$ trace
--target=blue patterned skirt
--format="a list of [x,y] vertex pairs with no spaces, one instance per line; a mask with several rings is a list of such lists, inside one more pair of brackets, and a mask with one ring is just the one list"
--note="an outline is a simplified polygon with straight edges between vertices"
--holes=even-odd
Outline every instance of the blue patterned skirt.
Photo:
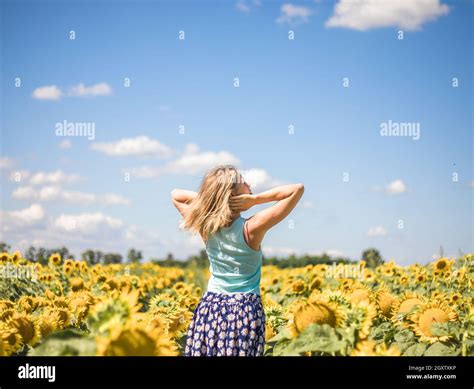
[[265,333],[265,317],[261,297],[254,293],[240,293],[228,294],[206,291],[195,309],[186,337],[185,356],[262,356],[264,351]]

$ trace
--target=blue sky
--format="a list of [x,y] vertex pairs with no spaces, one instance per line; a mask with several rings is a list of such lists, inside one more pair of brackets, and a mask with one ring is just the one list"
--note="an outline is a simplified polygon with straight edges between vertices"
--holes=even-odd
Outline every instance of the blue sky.
[[[301,203],[288,219],[272,230],[262,243],[266,255],[279,255],[329,252],[357,259],[366,247],[377,247],[385,258],[404,264],[430,261],[443,245],[446,255],[473,251],[473,116],[472,51],[473,3],[429,0],[422,6],[412,1],[324,1],[286,2],[249,0],[245,1],[142,1],[116,2],[2,1],[2,86],[0,155],[2,240],[23,251],[31,244],[52,247],[64,244],[77,254],[88,247],[124,253],[131,247],[142,248],[146,257],[161,257],[170,252],[182,258],[204,247],[198,238],[178,230],[179,217],[168,196],[174,187],[197,189],[204,171],[218,163],[233,163],[242,169],[256,192],[284,183],[304,182],[306,190]],[[381,124],[390,122],[397,124],[409,123],[421,131],[417,140],[412,136],[381,136]],[[57,136],[57,123],[94,125],[94,140],[84,136]]]

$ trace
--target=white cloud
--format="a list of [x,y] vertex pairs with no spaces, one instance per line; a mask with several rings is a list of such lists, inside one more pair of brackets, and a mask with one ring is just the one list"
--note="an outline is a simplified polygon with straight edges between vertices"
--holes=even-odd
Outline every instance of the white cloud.
[[273,247],[262,245],[262,249],[263,253],[266,257],[285,257],[294,254],[294,255],[298,255],[300,250],[288,247]]
[[94,96],[106,96],[112,94],[112,89],[107,83],[103,82],[89,86],[85,86],[83,83],[79,83],[78,85],[71,87],[69,94],[71,96],[79,97]]
[[99,211],[95,213],[86,213],[74,215],[61,214],[60,216],[53,221],[53,227],[60,231],[79,233],[83,235],[94,235],[103,233],[108,230],[120,230],[124,225],[121,220],[105,215]]
[[243,170],[240,171],[245,181],[251,186],[252,192],[257,191],[263,191],[271,188],[277,186],[285,184],[283,182],[272,177],[268,173],[268,172],[263,169],[257,169],[253,169]]
[[470,186],[468,187],[474,188],[474,180],[472,181],[468,184]]
[[61,98],[63,94],[61,90],[55,85],[51,85],[49,86],[45,86],[37,88],[33,91],[32,96],[33,98],[41,100],[52,100],[56,101],[60,99]]
[[288,3],[281,5],[280,12],[280,16],[276,20],[276,22],[282,24],[287,23],[293,25],[304,23],[306,23],[309,21],[309,17],[313,14],[312,10],[308,8],[303,6],[299,6]]
[[173,156],[174,152],[171,148],[157,141],[146,136],[140,136],[133,138],[124,138],[116,142],[102,143],[92,143],[92,149],[110,156],[156,156],[160,158],[168,158]]
[[[81,180],[81,177],[75,174],[67,174],[60,170],[58,170],[51,172],[38,172],[31,176],[28,182],[32,185],[37,185],[54,184],[54,185],[67,183],[71,183],[76,182]],[[24,176],[21,177],[24,179]]]
[[245,1],[241,0],[239,0],[236,4],[236,9],[241,12],[250,12],[251,8],[250,7]]
[[238,0],[235,5],[236,9],[240,12],[244,13],[248,13],[250,12],[257,7],[261,6],[261,0]]
[[387,230],[381,226],[375,226],[377,227],[373,227],[369,228],[368,233],[367,231],[367,236],[370,237],[386,236],[387,234]]
[[12,167],[13,165],[13,160],[7,157],[0,157],[0,169],[8,169]]
[[36,189],[30,186],[24,186],[16,189],[12,194],[12,198],[19,200],[25,200],[45,202],[46,201],[62,201],[70,203],[75,203],[85,205],[91,204],[114,205],[129,205],[131,201],[127,198],[113,193],[99,194],[95,194],[76,191],[66,191],[57,186],[45,186],[40,189]]
[[1,228],[2,232],[7,231],[18,228],[22,228],[35,225],[42,221],[45,217],[45,213],[41,205],[37,204],[33,204],[29,207],[21,210],[15,211],[0,211]]
[[183,153],[177,158],[162,166],[156,167],[144,166],[137,168],[126,169],[126,171],[131,172],[132,175],[139,178],[152,178],[167,174],[186,175],[190,175],[201,174],[205,172],[209,169],[217,165],[226,164],[238,165],[240,162],[238,158],[226,151],[213,152],[209,151],[201,152],[196,144],[187,144]]
[[71,148],[72,144],[70,140],[68,139],[64,139],[66,140],[62,140],[59,144],[59,148],[62,149],[67,149]]
[[211,151],[200,152],[198,146],[195,144],[187,144],[183,154],[178,158],[165,165],[164,170],[166,173],[177,174],[196,174],[201,173],[217,165],[226,164],[238,165],[241,162],[233,155],[226,151],[213,152]]
[[342,251],[335,249],[326,249],[328,250],[318,251],[313,251],[308,253],[308,255],[315,256],[320,256],[327,255],[331,257],[344,257],[345,255]]
[[411,31],[419,30],[423,24],[435,20],[442,15],[446,15],[449,11],[449,7],[438,0],[398,0],[394,1],[366,0],[341,0],[336,5],[334,9],[334,14],[324,23],[328,27],[341,27],[363,31],[374,28],[391,27],[395,27]]
[[405,193],[407,190],[407,186],[402,180],[398,179],[388,184],[386,188],[386,192],[391,195],[395,195]]
[[12,171],[9,176],[9,180],[14,181],[18,183],[27,180],[30,176],[30,172],[26,170],[20,170],[16,171]]
[[[150,254],[156,256],[159,249],[165,252],[165,244],[159,233],[131,225],[127,225],[120,219],[99,212],[76,214],[62,214],[56,217],[47,215],[39,205],[34,204],[28,208],[18,211],[0,212],[0,240],[10,243],[14,250],[20,250],[24,251],[31,245],[49,248],[67,246],[77,257],[83,251],[88,248],[100,250],[107,252],[118,252],[125,255],[129,247],[135,247],[141,250],[146,250]],[[178,246],[166,249],[174,252]]]

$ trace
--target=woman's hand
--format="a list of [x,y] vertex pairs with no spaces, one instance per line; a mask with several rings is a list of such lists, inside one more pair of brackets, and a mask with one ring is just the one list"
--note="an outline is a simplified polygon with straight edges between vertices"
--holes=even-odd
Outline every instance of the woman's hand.
[[229,201],[229,203],[230,207],[233,212],[238,212],[245,211],[249,209],[253,206],[257,204],[256,197],[255,195],[251,194],[241,194],[243,195],[232,196]]

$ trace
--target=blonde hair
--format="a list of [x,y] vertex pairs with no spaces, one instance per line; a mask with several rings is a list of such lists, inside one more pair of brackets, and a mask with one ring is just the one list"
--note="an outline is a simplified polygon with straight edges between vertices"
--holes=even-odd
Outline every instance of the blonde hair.
[[204,240],[207,241],[210,235],[214,233],[220,228],[231,222],[232,218],[232,212],[229,205],[229,200],[232,194],[232,191],[241,180],[241,175],[233,165],[219,165],[208,171],[201,183],[197,196],[190,204],[190,206],[180,226],[185,229],[195,233],[200,233]]

